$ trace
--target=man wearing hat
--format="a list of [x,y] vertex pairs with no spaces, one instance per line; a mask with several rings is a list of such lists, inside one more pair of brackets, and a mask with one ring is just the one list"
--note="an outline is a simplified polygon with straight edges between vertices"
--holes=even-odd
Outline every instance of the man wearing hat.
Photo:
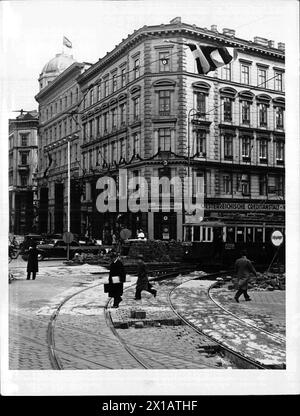
[[143,255],[138,255],[138,264],[137,273],[138,277],[137,281],[136,286],[135,300],[141,300],[141,293],[143,290],[147,291],[152,294],[155,298],[157,293],[156,289],[152,289],[152,287],[148,280],[146,268],[146,266],[143,260]]
[[247,292],[248,287],[248,283],[250,279],[250,275],[253,273],[256,277],[257,274],[255,269],[252,264],[250,260],[246,257],[247,253],[244,249],[241,253],[241,258],[237,259],[235,263],[235,272],[237,276],[238,282],[238,290],[235,295],[234,299],[239,303],[239,297],[243,294],[246,301],[251,301],[251,299]]
[[110,265],[109,280],[109,287],[108,296],[114,298],[113,308],[118,308],[119,304],[122,300],[123,288],[123,284],[126,280],[126,275],[123,263],[122,262],[118,253],[113,250],[110,254],[112,261]]

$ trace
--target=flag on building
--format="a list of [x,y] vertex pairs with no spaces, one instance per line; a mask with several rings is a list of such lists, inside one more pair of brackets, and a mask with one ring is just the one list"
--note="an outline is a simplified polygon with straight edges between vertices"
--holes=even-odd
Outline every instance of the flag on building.
[[228,64],[237,58],[237,53],[236,49],[227,47],[217,47],[198,44],[192,43],[194,44],[188,43],[187,45],[192,52],[196,62],[198,74],[206,74],[213,71],[217,68]]
[[53,161],[52,157],[49,151],[48,152],[48,165],[44,172],[43,178],[44,177],[45,179],[47,176],[48,171],[50,168]]
[[64,35],[63,40],[63,45],[69,48],[72,48],[72,44],[71,41],[69,41]]

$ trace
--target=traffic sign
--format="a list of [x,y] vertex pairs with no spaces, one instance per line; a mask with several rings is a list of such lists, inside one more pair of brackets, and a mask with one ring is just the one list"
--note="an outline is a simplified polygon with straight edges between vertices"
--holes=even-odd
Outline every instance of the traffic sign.
[[130,238],[132,234],[131,230],[124,228],[126,229],[122,229],[120,232],[120,237],[122,240],[126,240]]
[[274,246],[280,246],[282,244],[283,240],[283,235],[280,230],[275,230],[271,235],[271,241]]
[[63,241],[68,244],[72,243],[74,239],[74,235],[70,232],[65,232],[63,235]]

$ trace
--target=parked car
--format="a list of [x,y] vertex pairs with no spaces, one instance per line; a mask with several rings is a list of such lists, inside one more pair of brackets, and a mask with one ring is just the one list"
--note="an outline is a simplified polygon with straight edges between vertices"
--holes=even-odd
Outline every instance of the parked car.
[[[38,255],[38,260],[40,261],[46,258],[67,258],[67,244],[61,239],[55,239],[50,242],[46,244],[41,244],[37,245]],[[77,252],[92,253],[94,254],[99,253],[101,246],[97,245],[83,245],[76,241],[73,241],[69,246],[69,256],[71,260]],[[22,257],[25,260],[27,260],[28,254],[28,249]]]

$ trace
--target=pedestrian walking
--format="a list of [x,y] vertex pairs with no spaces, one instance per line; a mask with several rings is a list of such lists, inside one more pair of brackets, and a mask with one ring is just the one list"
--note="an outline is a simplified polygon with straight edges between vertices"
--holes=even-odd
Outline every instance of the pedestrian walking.
[[124,266],[122,262],[118,253],[114,251],[111,251],[111,257],[112,261],[110,265],[109,280],[109,285],[108,296],[114,298],[113,308],[118,308],[119,304],[122,300],[123,288],[123,284],[126,280],[126,274]]
[[149,283],[147,273],[146,266],[143,260],[143,256],[139,254],[138,259],[138,264],[137,273],[138,277],[136,285],[135,300],[141,300],[141,293],[143,290],[147,291],[152,294],[155,298],[158,292],[154,289],[152,289],[152,285]]
[[30,280],[30,276],[32,272],[32,280],[35,280],[36,276],[36,274],[38,271],[38,251],[36,247],[36,243],[34,242],[33,241],[31,245],[29,248],[27,266],[27,280]]
[[248,283],[250,279],[251,274],[257,275],[256,271],[251,262],[247,257],[247,253],[244,249],[241,253],[241,258],[240,258],[236,260],[234,270],[235,268],[235,273],[237,276],[238,285],[238,289],[235,295],[234,299],[239,303],[239,297],[243,294],[246,301],[251,301],[251,299],[248,294],[247,292],[248,288]]

